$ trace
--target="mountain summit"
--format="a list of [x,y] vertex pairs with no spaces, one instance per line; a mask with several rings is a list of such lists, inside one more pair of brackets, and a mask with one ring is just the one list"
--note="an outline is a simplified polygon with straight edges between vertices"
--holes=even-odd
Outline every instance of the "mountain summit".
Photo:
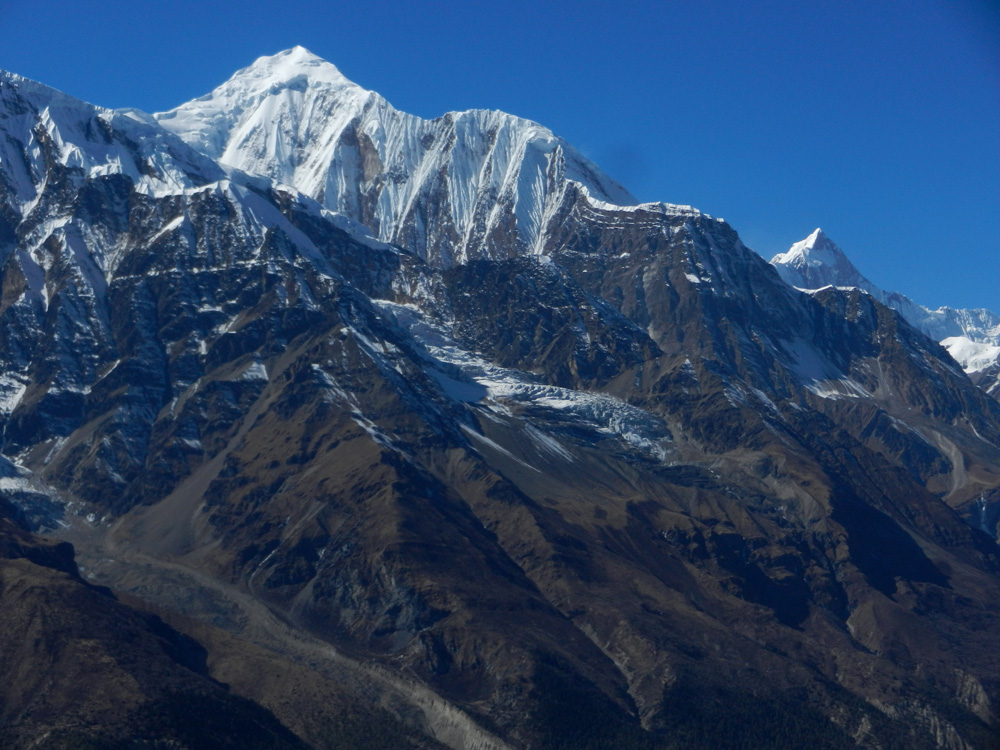
[[261,58],[211,93],[156,117],[161,125],[211,157],[236,168],[282,182],[371,228],[380,239],[410,247],[436,265],[519,252],[534,252],[545,224],[558,212],[568,192],[582,189],[596,201],[633,206],[637,201],[578,152],[541,125],[500,112],[479,110],[449,113],[430,121],[397,111],[384,98],[347,81],[334,66],[297,47],[270,57]]
[[838,246],[818,227],[805,239],[793,244],[787,252],[777,254],[771,261],[786,282],[798,288],[815,289],[828,285],[864,288],[867,292],[872,285],[866,280]]
[[888,292],[876,286],[862,275],[842,250],[818,228],[805,239],[793,244],[787,252],[775,255],[770,262],[785,282],[802,290],[817,290],[827,286],[860,289],[870,294],[883,304],[898,311],[912,325],[942,344],[977,384],[996,397],[1000,397],[1000,317],[987,309],[955,309],[944,307],[933,310],[918,304],[900,292]]
[[[349,121],[374,94],[347,80],[336,67],[299,46],[274,55],[260,58],[252,65],[237,72],[226,82],[210,93],[168,112],[153,115],[162,127],[178,135],[206,155],[237,167],[269,167],[277,172],[274,176],[292,185],[295,168],[288,139],[297,137],[300,147],[304,141],[316,145],[315,139],[323,134],[311,131],[312,119],[302,111],[320,107],[322,111],[315,114],[323,124],[329,124],[325,117],[335,117],[333,110]],[[255,152],[264,161],[251,162],[240,150]]]

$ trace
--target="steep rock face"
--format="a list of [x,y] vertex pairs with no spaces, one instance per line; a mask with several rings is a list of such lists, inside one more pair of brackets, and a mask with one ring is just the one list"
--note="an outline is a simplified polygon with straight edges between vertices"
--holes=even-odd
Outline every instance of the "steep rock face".
[[397,111],[381,97],[347,80],[334,66],[299,47],[260,59],[209,94],[155,117],[160,124],[212,158],[251,173],[260,174],[293,187],[369,227],[380,239],[407,247],[436,266],[481,257],[505,257],[534,249],[542,226],[570,180],[585,186],[598,199],[628,205],[636,201],[569,145],[538,124],[500,112],[477,110],[448,114],[430,121]]
[[[442,387],[415,362],[405,377],[386,368],[372,342],[380,339],[382,311],[371,300],[422,298],[440,286],[418,260],[359,234],[312,202],[223,180],[173,194],[145,195],[117,174],[49,185],[51,233],[41,241],[47,257],[29,284],[23,267],[40,253],[20,249],[8,257],[4,279],[14,279],[3,313],[13,345],[6,350],[5,373],[14,385],[4,422],[5,450],[35,475],[13,478],[10,485],[56,484],[107,518],[156,501],[164,524],[127,530],[143,537],[143,550],[171,557],[223,544],[201,567],[291,610],[313,629],[346,644],[393,655],[407,645],[408,656],[428,679],[440,673],[439,688],[468,702],[481,690],[490,701],[517,675],[530,676],[534,649],[541,647],[578,667],[604,658],[544,600],[472,517],[450,531],[465,513],[449,489],[423,470],[395,464],[381,447],[385,439],[370,419],[386,401],[397,433],[415,408],[423,438],[439,449],[467,446],[467,439],[443,410],[420,403]],[[343,543],[362,548],[340,565],[319,565],[333,530],[353,517],[354,498],[365,498],[365,517],[345,526]],[[362,463],[341,490],[311,484],[345,468],[334,446],[354,441]],[[289,470],[279,469],[285,448],[274,444],[273,416],[291,417]],[[239,461],[242,447],[268,444],[265,466],[251,475]],[[606,667],[583,667],[612,695],[624,695],[620,677]],[[479,555],[483,571],[477,578],[455,577]],[[87,234],[88,254],[73,252],[73,231]],[[277,526],[270,516],[290,498],[296,502]],[[446,638],[466,653],[453,670]],[[313,467],[312,480],[291,482],[282,496],[281,484]],[[523,690],[506,698],[521,711],[529,698]],[[426,552],[439,546],[453,552],[438,563]],[[520,636],[493,623],[500,611]],[[300,538],[280,531],[293,515]],[[275,543],[287,541],[292,549],[273,557]],[[330,507],[314,520],[316,500]],[[191,484],[202,489],[191,499],[183,493]],[[286,596],[309,584],[294,604]],[[333,447],[322,441],[327,431],[334,434]],[[396,331],[395,343],[413,349]],[[277,569],[260,569],[268,557]],[[363,401],[373,387],[374,405]],[[434,437],[443,428],[451,438]]]
[[[995,399],[1000,398],[1000,317],[986,309],[956,310],[945,307],[933,310],[921,306],[898,292],[889,293],[875,286],[862,275],[845,255],[821,230],[817,230],[806,239],[793,245],[788,252],[775,256],[771,262],[785,281],[795,287],[817,294],[828,295],[826,287],[863,290],[883,304],[897,311],[913,326],[943,346],[974,383]],[[997,499],[988,492],[982,492],[974,481],[964,492],[958,490],[953,481],[948,497],[977,528],[982,528],[995,538],[999,536],[995,518],[1000,509]],[[954,462],[952,440],[929,437],[931,442]],[[955,462],[957,472],[952,476],[960,478],[966,471]],[[921,399],[922,408],[926,409],[926,399]]]
[[[870,296],[831,289],[809,296],[789,287],[723,223],[692,209],[659,204],[621,208],[571,179],[545,195],[547,213],[531,244],[510,240],[450,260],[427,244],[386,245],[310,198],[259,176],[189,170],[182,187],[147,190],[129,173],[71,172],[55,158],[38,175],[36,208],[11,213],[13,245],[2,266],[3,450],[0,490],[21,502],[30,494],[39,526],[59,516],[80,525],[88,566],[99,580],[130,588],[160,606],[224,625],[240,637],[292,650],[309,634],[339,649],[308,652],[315,664],[353,658],[377,666],[352,686],[453,747],[668,746],[672,740],[724,746],[730,727],[803,745],[882,747],[901,738],[910,747],[973,746],[995,736],[1000,656],[995,645],[998,550],[984,529],[999,485],[1000,407],[971,384],[939,348]],[[272,94],[292,103],[346,85],[295,49],[282,58],[320,72]],[[441,182],[424,202],[454,209]],[[291,153],[275,129],[266,148]],[[205,151],[232,142],[204,137]]]

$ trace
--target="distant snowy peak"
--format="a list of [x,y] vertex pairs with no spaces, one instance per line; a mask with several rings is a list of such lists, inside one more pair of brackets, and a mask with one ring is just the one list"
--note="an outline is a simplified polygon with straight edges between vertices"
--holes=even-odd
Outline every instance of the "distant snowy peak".
[[[903,295],[895,292],[886,292],[868,280],[856,267],[842,250],[818,227],[806,238],[793,244],[787,252],[775,255],[770,261],[785,282],[799,290],[810,291],[832,286],[840,288],[857,288],[867,292],[884,304],[897,310],[914,325],[923,330],[927,310]],[[936,340],[942,336],[932,335]]]
[[940,342],[967,373],[980,373],[994,366],[1000,359],[1000,347],[992,344],[971,341],[964,337],[953,337],[944,339]]
[[986,309],[955,309],[944,307],[933,310],[918,304],[900,292],[888,292],[875,285],[862,275],[840,248],[827,237],[820,229],[816,229],[809,237],[792,245],[788,252],[776,254],[771,262],[786,283],[807,291],[829,286],[861,288],[886,305],[897,310],[913,325],[937,341],[952,337],[964,337],[975,342],[1000,345],[1000,316]]
[[370,227],[382,240],[400,244],[441,265],[492,254],[500,246],[530,253],[561,203],[569,183],[578,183],[593,200],[620,206],[632,206],[638,201],[568,144],[541,125],[502,112],[470,110],[427,120],[397,111],[384,98],[347,80],[333,65],[298,47],[260,59],[211,93],[168,112],[153,115],[160,124],[212,158],[239,169],[283,182]]
[[817,228],[806,238],[792,245],[788,251],[777,255],[770,261],[776,268],[783,279],[792,286],[804,289],[814,289],[830,286],[858,287],[870,291],[877,289],[858,270],[837,245],[825,235],[821,229]]
[[955,309],[944,307],[934,310],[921,306],[899,292],[887,292],[873,284],[861,274],[839,247],[828,238],[820,229],[816,229],[809,237],[792,245],[788,252],[776,254],[770,261],[785,282],[799,289],[810,291],[829,286],[858,288],[867,292],[884,304],[896,310],[912,325],[943,345],[970,376],[980,380],[985,372],[990,372],[1000,364],[1000,316],[986,309]]

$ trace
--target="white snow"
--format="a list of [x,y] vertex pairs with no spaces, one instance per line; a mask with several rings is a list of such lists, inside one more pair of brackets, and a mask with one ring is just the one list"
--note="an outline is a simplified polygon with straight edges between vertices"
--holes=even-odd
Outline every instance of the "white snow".
[[34,483],[28,478],[20,476],[12,477],[0,477],[0,492],[34,492],[35,488]]
[[[634,201],[621,204],[603,199],[599,195],[594,195],[584,180],[577,180],[591,207],[601,210],[630,213],[646,212],[663,216],[680,217],[701,217],[713,219],[713,217],[689,205],[660,202],[653,202],[639,203]],[[714,219],[719,222],[723,219]]]
[[[820,397],[829,399],[848,398],[870,398],[871,394],[856,381],[846,375],[832,362],[811,341],[801,338],[781,343],[789,357],[786,360],[792,370],[800,379],[805,388]],[[776,408],[762,392],[755,392],[771,408]]]
[[151,244],[161,237],[168,234],[175,229],[182,225],[186,218],[186,216],[182,214],[163,225],[149,240],[150,245]]
[[153,123],[133,113],[118,112],[93,106],[38,83],[0,70],[0,120],[4,121],[5,139],[0,140],[0,167],[13,189],[12,198],[24,216],[35,209],[46,171],[43,141],[47,141],[56,160],[65,166],[81,170],[88,178],[121,173],[131,178],[139,192],[154,195],[164,194],[220,177],[222,173],[217,165]]
[[572,453],[553,436],[542,431],[530,424],[525,423],[524,430],[529,437],[540,449],[561,459],[570,462],[575,462],[576,460]]
[[806,383],[839,378],[843,375],[836,366],[832,363],[808,340],[802,338],[798,338],[792,341],[782,343],[791,358],[790,364],[794,372]]
[[329,402],[338,402],[357,408],[357,403],[355,398],[340,387],[336,380],[317,364],[313,364],[311,367],[314,373],[322,380],[327,393]]
[[378,444],[391,449],[396,450],[391,440],[377,425],[362,414],[358,413],[354,413],[351,418],[357,424]]
[[[852,276],[859,276],[856,269],[849,262],[837,246],[830,241],[820,228],[816,228],[807,238],[793,244],[787,252],[777,254],[770,262],[775,265],[788,266],[799,269],[806,267],[812,267],[822,269],[829,269],[834,271],[852,269]],[[844,284],[843,279],[839,283]]]
[[969,374],[980,372],[1000,362],[1000,346],[982,342],[973,341],[963,336],[956,336],[943,339],[940,343],[947,349],[949,353],[962,367]]
[[[450,113],[431,121],[397,111],[381,97],[347,80],[334,66],[299,47],[257,61],[207,95],[154,117],[161,125],[203,153],[230,166],[277,180],[323,202],[327,208],[357,220],[371,221],[379,240],[424,248],[433,245],[441,252],[440,262],[447,264],[490,251],[484,243],[492,231],[513,229],[523,250],[539,252],[534,243],[561,203],[568,182],[578,183],[595,206],[635,205],[635,199],[568,144],[537,123],[494,111],[474,110]],[[377,183],[374,216],[364,215],[358,195]],[[429,199],[441,191],[448,197],[440,215],[425,212]],[[649,210],[668,210],[654,203]]]
[[[574,390],[541,383],[531,374],[494,365],[480,357],[461,348],[440,325],[432,323],[413,307],[378,301],[382,310],[410,333],[414,340],[422,346],[429,362],[426,372],[441,384],[443,390],[454,399],[468,403],[477,402],[506,414],[511,414],[511,406],[556,412],[559,418],[621,440],[636,449],[658,460],[664,460],[671,441],[666,428],[658,417],[607,394]],[[462,382],[443,373],[457,369],[463,376]]]
[[7,374],[0,377],[0,414],[8,415],[11,414],[20,402],[27,388],[26,384],[22,383]]
[[822,380],[817,380],[807,383],[805,387],[816,395],[828,399],[853,398],[868,398],[872,396],[861,385],[852,379],[844,377],[836,379]]
[[262,380],[266,381],[269,379],[266,367],[261,361],[255,360],[239,375],[239,379],[244,380]]
[[541,471],[515,456],[509,451],[491,439],[465,425],[461,425],[461,428],[464,433],[475,441],[485,445],[491,449],[513,460],[519,464],[539,473],[541,473]]
[[477,383],[457,380],[446,375],[436,368],[430,367],[426,371],[431,377],[435,379],[448,396],[459,402],[472,403],[480,401],[487,396],[488,392],[484,387]]

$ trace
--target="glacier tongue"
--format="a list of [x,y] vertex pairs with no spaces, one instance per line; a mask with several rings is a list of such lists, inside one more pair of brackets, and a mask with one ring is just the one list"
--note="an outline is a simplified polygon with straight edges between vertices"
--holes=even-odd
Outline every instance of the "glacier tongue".
[[[532,427],[532,423],[562,422],[592,431],[596,439],[602,436],[613,438],[648,458],[658,462],[664,462],[671,450],[672,437],[669,429],[660,417],[606,393],[576,390],[544,383],[532,374],[493,364],[478,354],[466,350],[455,341],[447,325],[436,323],[414,306],[395,303],[387,300],[373,300],[378,307],[407,333],[425,361],[425,371],[449,398],[464,404],[479,404],[492,411],[507,416],[514,416],[511,407],[531,414],[532,420],[523,420],[522,426],[533,434],[533,440],[545,442],[541,432]],[[547,448],[564,456],[569,455],[559,442],[548,437]]]

